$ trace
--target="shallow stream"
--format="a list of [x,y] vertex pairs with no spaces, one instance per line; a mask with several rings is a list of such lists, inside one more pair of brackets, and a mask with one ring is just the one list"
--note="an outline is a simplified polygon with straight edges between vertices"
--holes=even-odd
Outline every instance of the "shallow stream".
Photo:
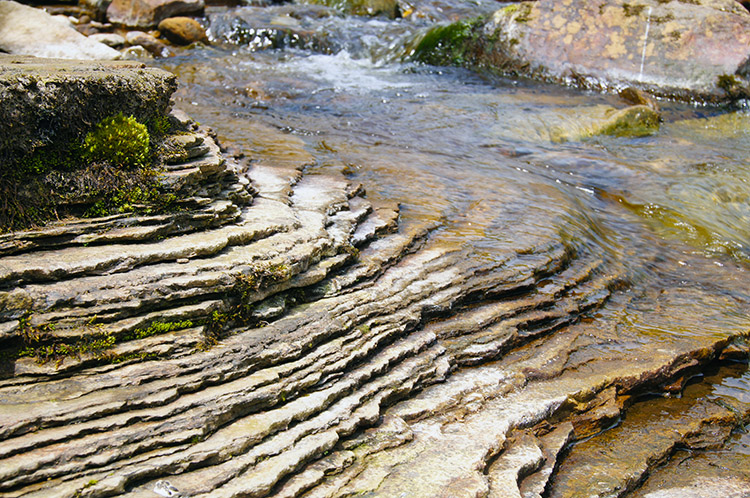
[[[439,226],[431,235],[433,243],[461,248],[480,265],[520,248],[541,248],[559,241],[604,261],[604,268],[626,284],[631,301],[624,307],[601,308],[590,318],[603,321],[618,320],[648,338],[712,334],[712,327],[748,327],[748,317],[716,309],[705,329],[692,329],[667,320],[644,323],[637,311],[657,307],[651,296],[688,289],[716,298],[716,308],[726,299],[747,304],[750,263],[750,112],[660,102],[663,121],[659,133],[645,138],[596,137],[578,140],[575,130],[606,106],[622,108],[628,105],[618,97],[496,77],[459,68],[434,67],[407,61],[408,47],[416,33],[434,24],[491,12],[500,6],[498,2],[449,0],[418,3],[405,18],[394,20],[336,15],[325,9],[308,6],[212,7],[207,14],[214,45],[189,51],[156,63],[180,76],[177,106],[215,130],[221,140],[245,151],[251,167],[255,156],[271,155],[283,159],[284,149],[270,144],[263,131],[274,128],[303,143],[315,158],[308,170],[341,169],[366,187],[368,199],[395,199],[401,204],[401,228],[430,221]],[[750,379],[742,363],[698,379],[703,388],[685,388],[683,403],[722,396],[750,403]],[[702,469],[750,462],[747,435],[736,431],[725,448],[705,453],[692,466]],[[691,292],[682,293],[684,311],[704,314],[710,303],[690,303]],[[280,42],[268,33],[287,27],[295,33]],[[649,410],[667,410],[650,400],[638,405],[647,419]],[[639,496],[658,491],[658,473]],[[627,416],[618,431],[639,430],[630,428]],[[247,32],[256,23],[267,31]],[[582,444],[607,444],[594,438]],[[567,479],[563,463],[559,482]]]

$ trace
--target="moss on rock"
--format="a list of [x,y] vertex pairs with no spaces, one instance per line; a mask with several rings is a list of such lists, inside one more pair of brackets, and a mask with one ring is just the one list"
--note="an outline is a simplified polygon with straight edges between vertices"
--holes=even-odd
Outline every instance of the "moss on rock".
[[413,60],[435,65],[464,65],[473,63],[473,46],[477,37],[476,32],[483,20],[478,18],[435,27],[426,32],[417,44],[412,55]]
[[149,156],[150,137],[147,127],[139,122],[132,116],[124,116],[122,112],[103,120],[86,136],[83,145],[83,158],[93,162],[99,161],[126,168],[131,168],[143,166],[147,163]]

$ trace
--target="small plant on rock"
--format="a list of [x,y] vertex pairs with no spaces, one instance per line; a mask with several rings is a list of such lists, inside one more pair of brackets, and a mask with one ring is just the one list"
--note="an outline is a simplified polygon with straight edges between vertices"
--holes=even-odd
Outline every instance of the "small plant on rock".
[[147,164],[149,156],[149,145],[150,139],[147,127],[139,122],[132,116],[125,116],[121,113],[101,121],[92,132],[87,134],[84,141],[83,150],[84,157],[92,162],[104,162],[125,168],[141,167]]

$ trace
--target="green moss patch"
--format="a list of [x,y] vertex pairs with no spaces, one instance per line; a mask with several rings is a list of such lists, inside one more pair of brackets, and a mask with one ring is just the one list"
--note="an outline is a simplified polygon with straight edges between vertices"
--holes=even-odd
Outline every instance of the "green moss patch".
[[95,217],[127,212],[152,214],[172,210],[177,197],[172,193],[166,192],[157,179],[159,171],[158,157],[154,152],[163,135],[172,130],[167,116],[151,119],[148,124],[141,123],[133,117],[119,113],[103,120],[84,136],[63,146],[50,146],[39,148],[10,167],[0,167],[0,232],[31,228],[68,215],[88,217]]
[[418,43],[412,54],[412,59],[432,65],[464,65],[473,62],[472,47],[478,37],[476,32],[482,23],[482,19],[474,19],[431,28]]
[[150,135],[146,126],[140,123],[133,116],[125,116],[121,113],[101,121],[84,139],[82,158],[90,162],[105,162],[119,167],[128,168],[142,167],[148,163],[149,154]]

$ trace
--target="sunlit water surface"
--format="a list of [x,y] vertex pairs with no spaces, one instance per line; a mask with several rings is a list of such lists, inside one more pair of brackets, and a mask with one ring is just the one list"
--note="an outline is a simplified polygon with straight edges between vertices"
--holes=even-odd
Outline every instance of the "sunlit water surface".
[[[393,20],[298,15],[293,19],[275,8],[214,9],[213,17],[239,12],[249,17],[286,17],[287,21],[324,36],[328,49],[309,50],[297,48],[257,50],[253,47],[225,44],[188,52],[157,63],[179,75],[181,86],[175,101],[194,118],[213,127],[222,139],[242,147],[250,157],[265,153],[269,143],[258,139],[260,123],[301,139],[316,158],[311,169],[345,165],[352,178],[365,184],[370,199],[395,199],[402,204],[402,223],[427,219],[439,221],[442,227],[434,236],[445,243],[470,248],[473,257],[487,261],[518,246],[559,239],[623,266],[630,279],[645,286],[672,285],[676,282],[714,287],[717,292],[745,300],[750,241],[750,113],[660,102],[664,121],[658,134],[643,138],[600,137],[559,142],[558,130],[573,128],[597,106],[626,107],[618,97],[484,75],[458,68],[439,68],[407,62],[402,57],[415,33],[433,23],[497,9],[497,2],[442,4],[435,2],[423,5],[411,19]],[[720,278],[694,274],[691,262],[699,259],[723,270]],[[750,393],[747,375],[726,379],[720,388]],[[644,334],[671,332],[668,325],[644,324]],[[734,450],[747,453],[747,436],[737,435]]]

